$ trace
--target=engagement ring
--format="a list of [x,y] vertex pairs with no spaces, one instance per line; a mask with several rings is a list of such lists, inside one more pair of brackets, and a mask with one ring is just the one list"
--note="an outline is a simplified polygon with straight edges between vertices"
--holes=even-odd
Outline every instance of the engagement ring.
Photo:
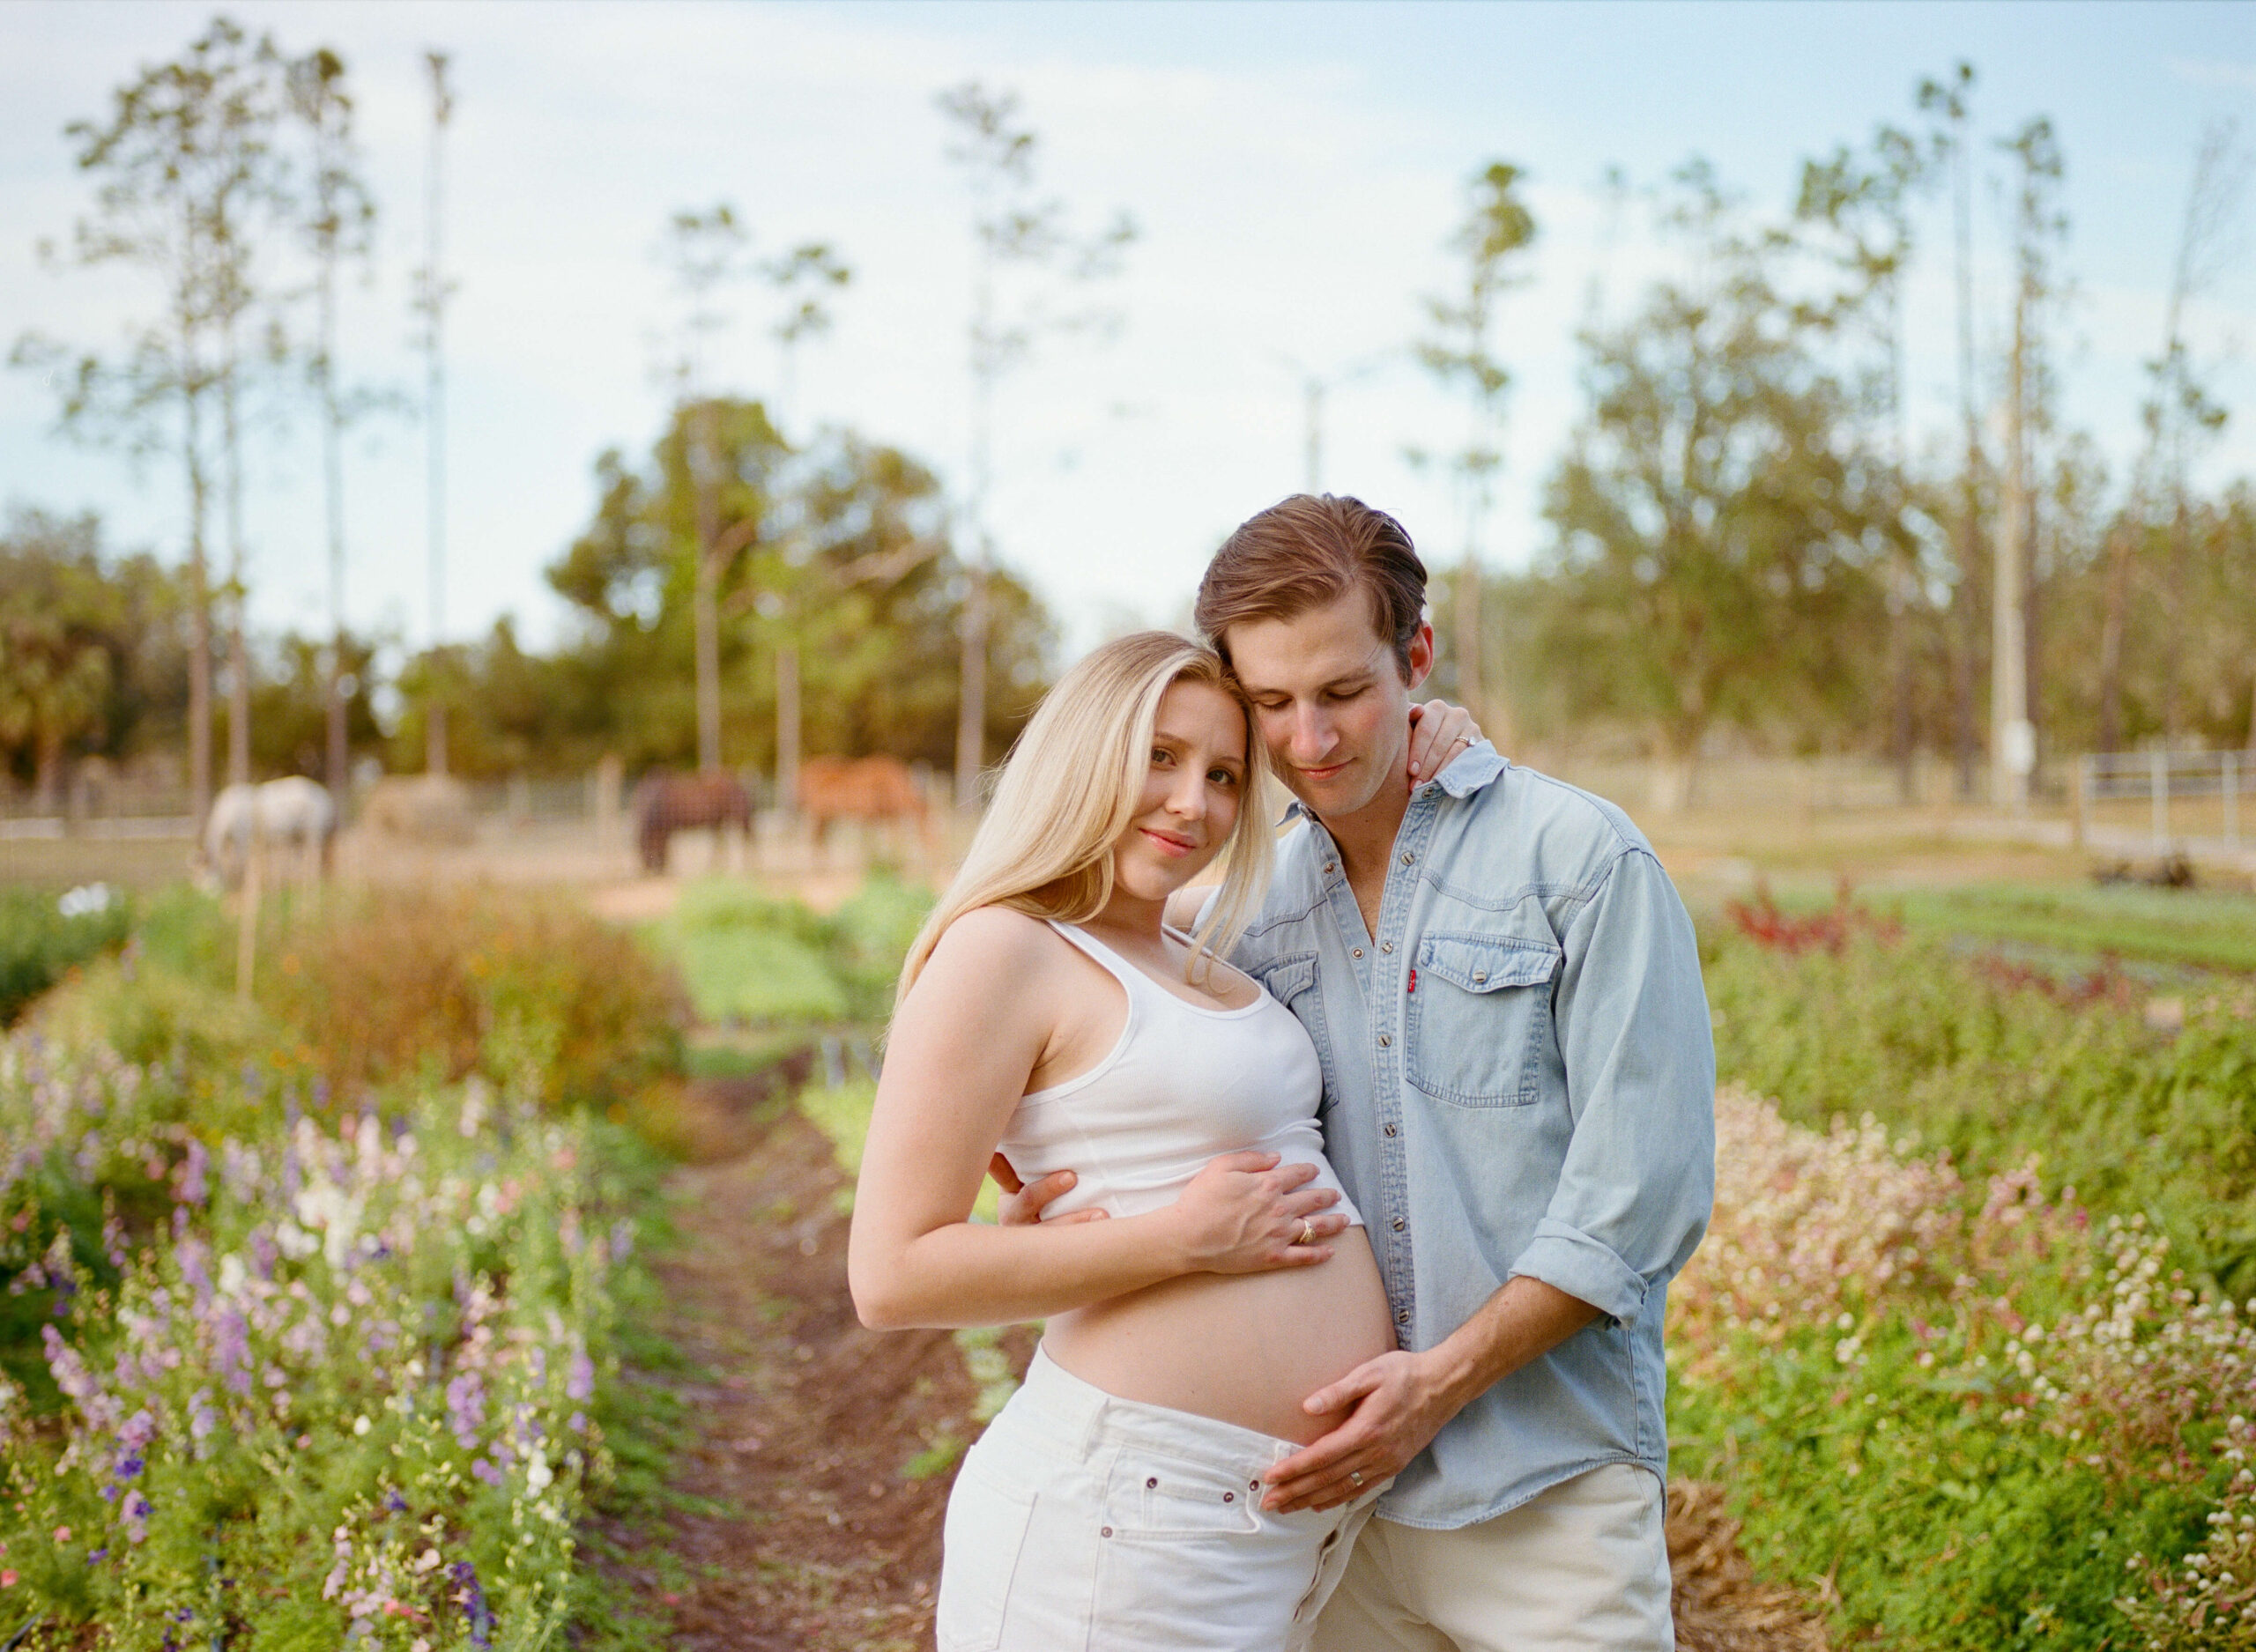
[[1301,1231],[1295,1243],[1300,1246],[1306,1246],[1310,1243],[1314,1236],[1313,1223],[1304,1219]]

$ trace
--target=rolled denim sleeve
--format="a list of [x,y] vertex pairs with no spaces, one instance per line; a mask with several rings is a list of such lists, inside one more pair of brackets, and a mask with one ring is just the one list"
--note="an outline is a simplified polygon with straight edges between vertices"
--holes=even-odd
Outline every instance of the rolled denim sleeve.
[[1629,848],[1604,870],[1598,891],[1567,927],[1555,1003],[1556,1034],[1565,1071],[1572,1133],[1555,1194],[1533,1235],[1510,1268],[1590,1303],[1618,1322],[1634,1322],[1658,1284],[1682,1267],[1703,1233],[1711,1213],[1714,1178],[1714,1059],[1712,1033],[1691,922],[1672,884],[1650,851]]

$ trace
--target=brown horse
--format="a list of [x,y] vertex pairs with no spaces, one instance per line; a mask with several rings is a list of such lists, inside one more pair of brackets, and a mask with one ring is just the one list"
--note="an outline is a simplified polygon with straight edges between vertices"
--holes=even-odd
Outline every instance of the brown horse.
[[852,820],[872,826],[893,820],[915,829],[921,841],[928,837],[927,803],[923,790],[904,762],[887,754],[860,758],[816,757],[805,761],[798,774],[799,806],[820,842],[834,820]]
[[686,774],[657,770],[644,776],[634,789],[632,806],[636,822],[638,848],[644,870],[655,875],[665,871],[671,835],[678,831],[712,827],[716,835],[726,826],[735,826],[749,845],[752,828],[751,803],[742,785],[728,774]]

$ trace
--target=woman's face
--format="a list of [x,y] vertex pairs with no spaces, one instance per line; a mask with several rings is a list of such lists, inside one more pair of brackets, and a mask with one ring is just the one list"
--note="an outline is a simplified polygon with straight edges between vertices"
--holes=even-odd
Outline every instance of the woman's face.
[[1184,679],[1169,686],[1158,707],[1149,761],[1137,811],[1115,848],[1116,887],[1139,900],[1163,900],[1211,863],[1235,827],[1247,782],[1246,721],[1238,703],[1218,687]]

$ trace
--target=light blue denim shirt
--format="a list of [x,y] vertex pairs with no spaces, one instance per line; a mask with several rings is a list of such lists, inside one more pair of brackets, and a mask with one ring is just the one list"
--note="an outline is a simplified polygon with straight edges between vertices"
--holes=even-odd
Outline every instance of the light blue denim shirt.
[[1375,936],[1368,933],[1331,836],[1307,813],[1280,845],[1277,877],[1233,957],[1304,1022],[1324,1063],[1326,1152],[1366,1219],[1402,1346],[1421,1351],[1444,1340],[1509,1278],[1527,1274],[1597,1307],[1603,1316],[1473,1400],[1401,1474],[1377,1512],[1406,1525],[1449,1530],[1493,1516],[1584,1471],[1615,1461],[1644,1464],[1666,1480],[1663,1321],[1666,1288],[1704,1233],[1712,1199],[1714,1055],[1696,941],[1685,908],[1642,833],[1611,804],[1500,758],[1484,742],[1414,791],[1395,842]]

